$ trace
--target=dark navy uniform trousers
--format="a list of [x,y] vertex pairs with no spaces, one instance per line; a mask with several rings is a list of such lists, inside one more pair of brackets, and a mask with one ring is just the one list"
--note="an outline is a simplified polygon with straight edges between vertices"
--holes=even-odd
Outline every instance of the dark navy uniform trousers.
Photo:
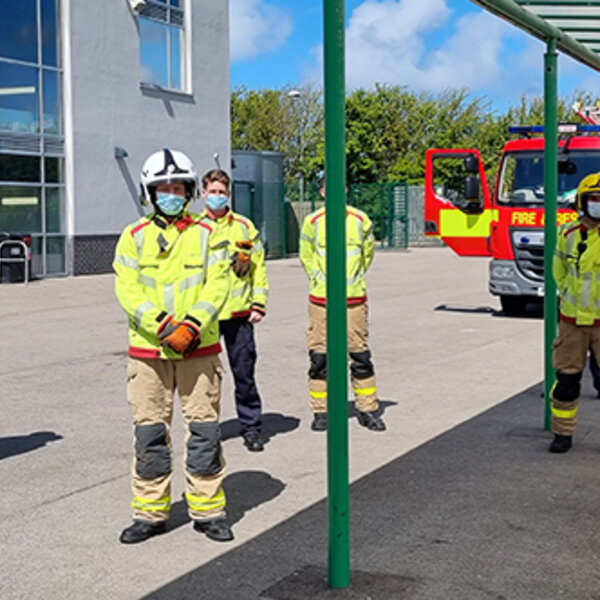
[[248,316],[226,319],[219,322],[220,332],[224,341],[235,384],[235,396],[236,408],[240,424],[240,434],[261,431],[262,421],[261,416],[262,412],[261,399],[255,381],[255,367],[257,356],[253,325],[248,321]]

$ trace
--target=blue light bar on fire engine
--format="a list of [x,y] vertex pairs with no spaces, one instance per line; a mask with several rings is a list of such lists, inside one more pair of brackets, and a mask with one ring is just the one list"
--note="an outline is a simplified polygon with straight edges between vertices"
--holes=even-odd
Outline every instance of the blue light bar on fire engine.
[[[561,124],[560,124],[558,124],[558,133],[579,133],[600,132],[600,125]],[[533,126],[509,126],[508,129],[509,133],[514,134],[544,133],[544,125],[535,125]]]

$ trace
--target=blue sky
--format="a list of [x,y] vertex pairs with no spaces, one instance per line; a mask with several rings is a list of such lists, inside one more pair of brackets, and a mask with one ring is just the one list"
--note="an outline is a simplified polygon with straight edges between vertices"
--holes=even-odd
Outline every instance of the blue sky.
[[[450,87],[467,88],[472,94],[485,97],[496,110],[503,111],[507,106],[517,104],[522,94],[532,97],[543,93],[543,55],[546,45],[467,0],[346,0],[346,78],[348,90],[374,87],[375,83],[406,86],[415,91],[439,92]],[[293,86],[309,81],[321,82],[322,74],[322,0],[230,0],[231,22],[231,87],[243,85],[253,89]],[[559,95],[570,98],[576,89],[600,96],[600,74],[559,53]]]

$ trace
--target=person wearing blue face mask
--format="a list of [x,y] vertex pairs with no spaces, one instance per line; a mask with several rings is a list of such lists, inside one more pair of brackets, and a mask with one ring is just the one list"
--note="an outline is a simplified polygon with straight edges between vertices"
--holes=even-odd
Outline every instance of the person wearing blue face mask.
[[116,274],[115,289],[118,300],[129,319],[129,353],[127,395],[133,410],[135,456],[132,469],[133,523],[122,531],[120,541],[125,544],[139,543],[166,531],[171,506],[173,401],[177,390],[185,422],[185,495],[189,516],[196,530],[218,542],[234,539],[225,515],[226,499],[222,485],[225,475],[225,463],[221,446],[219,419],[222,367],[218,355],[221,349],[217,316],[229,296],[229,258],[226,241],[216,237],[214,227],[200,223],[199,216],[187,212],[187,205],[198,196],[198,176],[190,159],[181,152],[166,148],[152,154],[144,163],[140,179],[143,201],[153,207],[154,211],[124,228],[116,248],[113,267]]
[[556,372],[556,379],[551,391],[551,422],[554,438],[549,447],[551,453],[566,453],[571,449],[578,418],[579,399],[581,388],[580,383],[589,350],[595,357],[600,357],[600,173],[592,173],[583,178],[578,186],[576,198],[579,215],[577,219],[563,224],[558,228],[556,248],[553,260],[553,273],[560,299],[558,333],[553,345],[553,366]]
[[217,168],[206,173],[202,179],[202,196],[205,202],[205,210],[200,214],[201,222],[215,228],[218,239],[227,240],[230,254],[230,296],[219,316],[220,331],[224,340],[235,385],[235,402],[240,425],[240,433],[248,450],[252,452],[262,451],[264,447],[262,436],[262,403],[255,380],[255,368],[257,354],[254,331],[254,325],[260,323],[266,313],[268,292],[269,288],[265,263],[265,253],[259,233],[251,220],[229,209],[231,181],[227,173]]

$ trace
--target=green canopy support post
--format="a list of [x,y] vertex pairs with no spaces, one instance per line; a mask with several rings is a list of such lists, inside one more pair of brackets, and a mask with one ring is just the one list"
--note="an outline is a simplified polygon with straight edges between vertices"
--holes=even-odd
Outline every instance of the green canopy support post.
[[547,50],[544,56],[544,187],[545,192],[544,257],[545,292],[544,305],[545,339],[545,403],[544,428],[550,431],[551,423],[551,391],[554,380],[554,370],[552,364],[552,346],[557,330],[557,294],[556,285],[552,273],[553,257],[556,245],[557,235],[557,147],[558,143],[557,102],[557,63],[556,40],[551,38],[547,40]]
[[328,436],[327,445],[329,517],[329,587],[334,588],[344,588],[350,585],[348,435],[347,412],[348,397],[347,368],[346,250],[345,179],[345,84],[344,61],[344,0],[324,0],[324,68],[326,198],[327,344]]
[[282,182],[280,186],[281,208],[282,213],[281,224],[281,238],[282,254],[282,258],[287,258],[287,207],[285,189],[285,182]]

